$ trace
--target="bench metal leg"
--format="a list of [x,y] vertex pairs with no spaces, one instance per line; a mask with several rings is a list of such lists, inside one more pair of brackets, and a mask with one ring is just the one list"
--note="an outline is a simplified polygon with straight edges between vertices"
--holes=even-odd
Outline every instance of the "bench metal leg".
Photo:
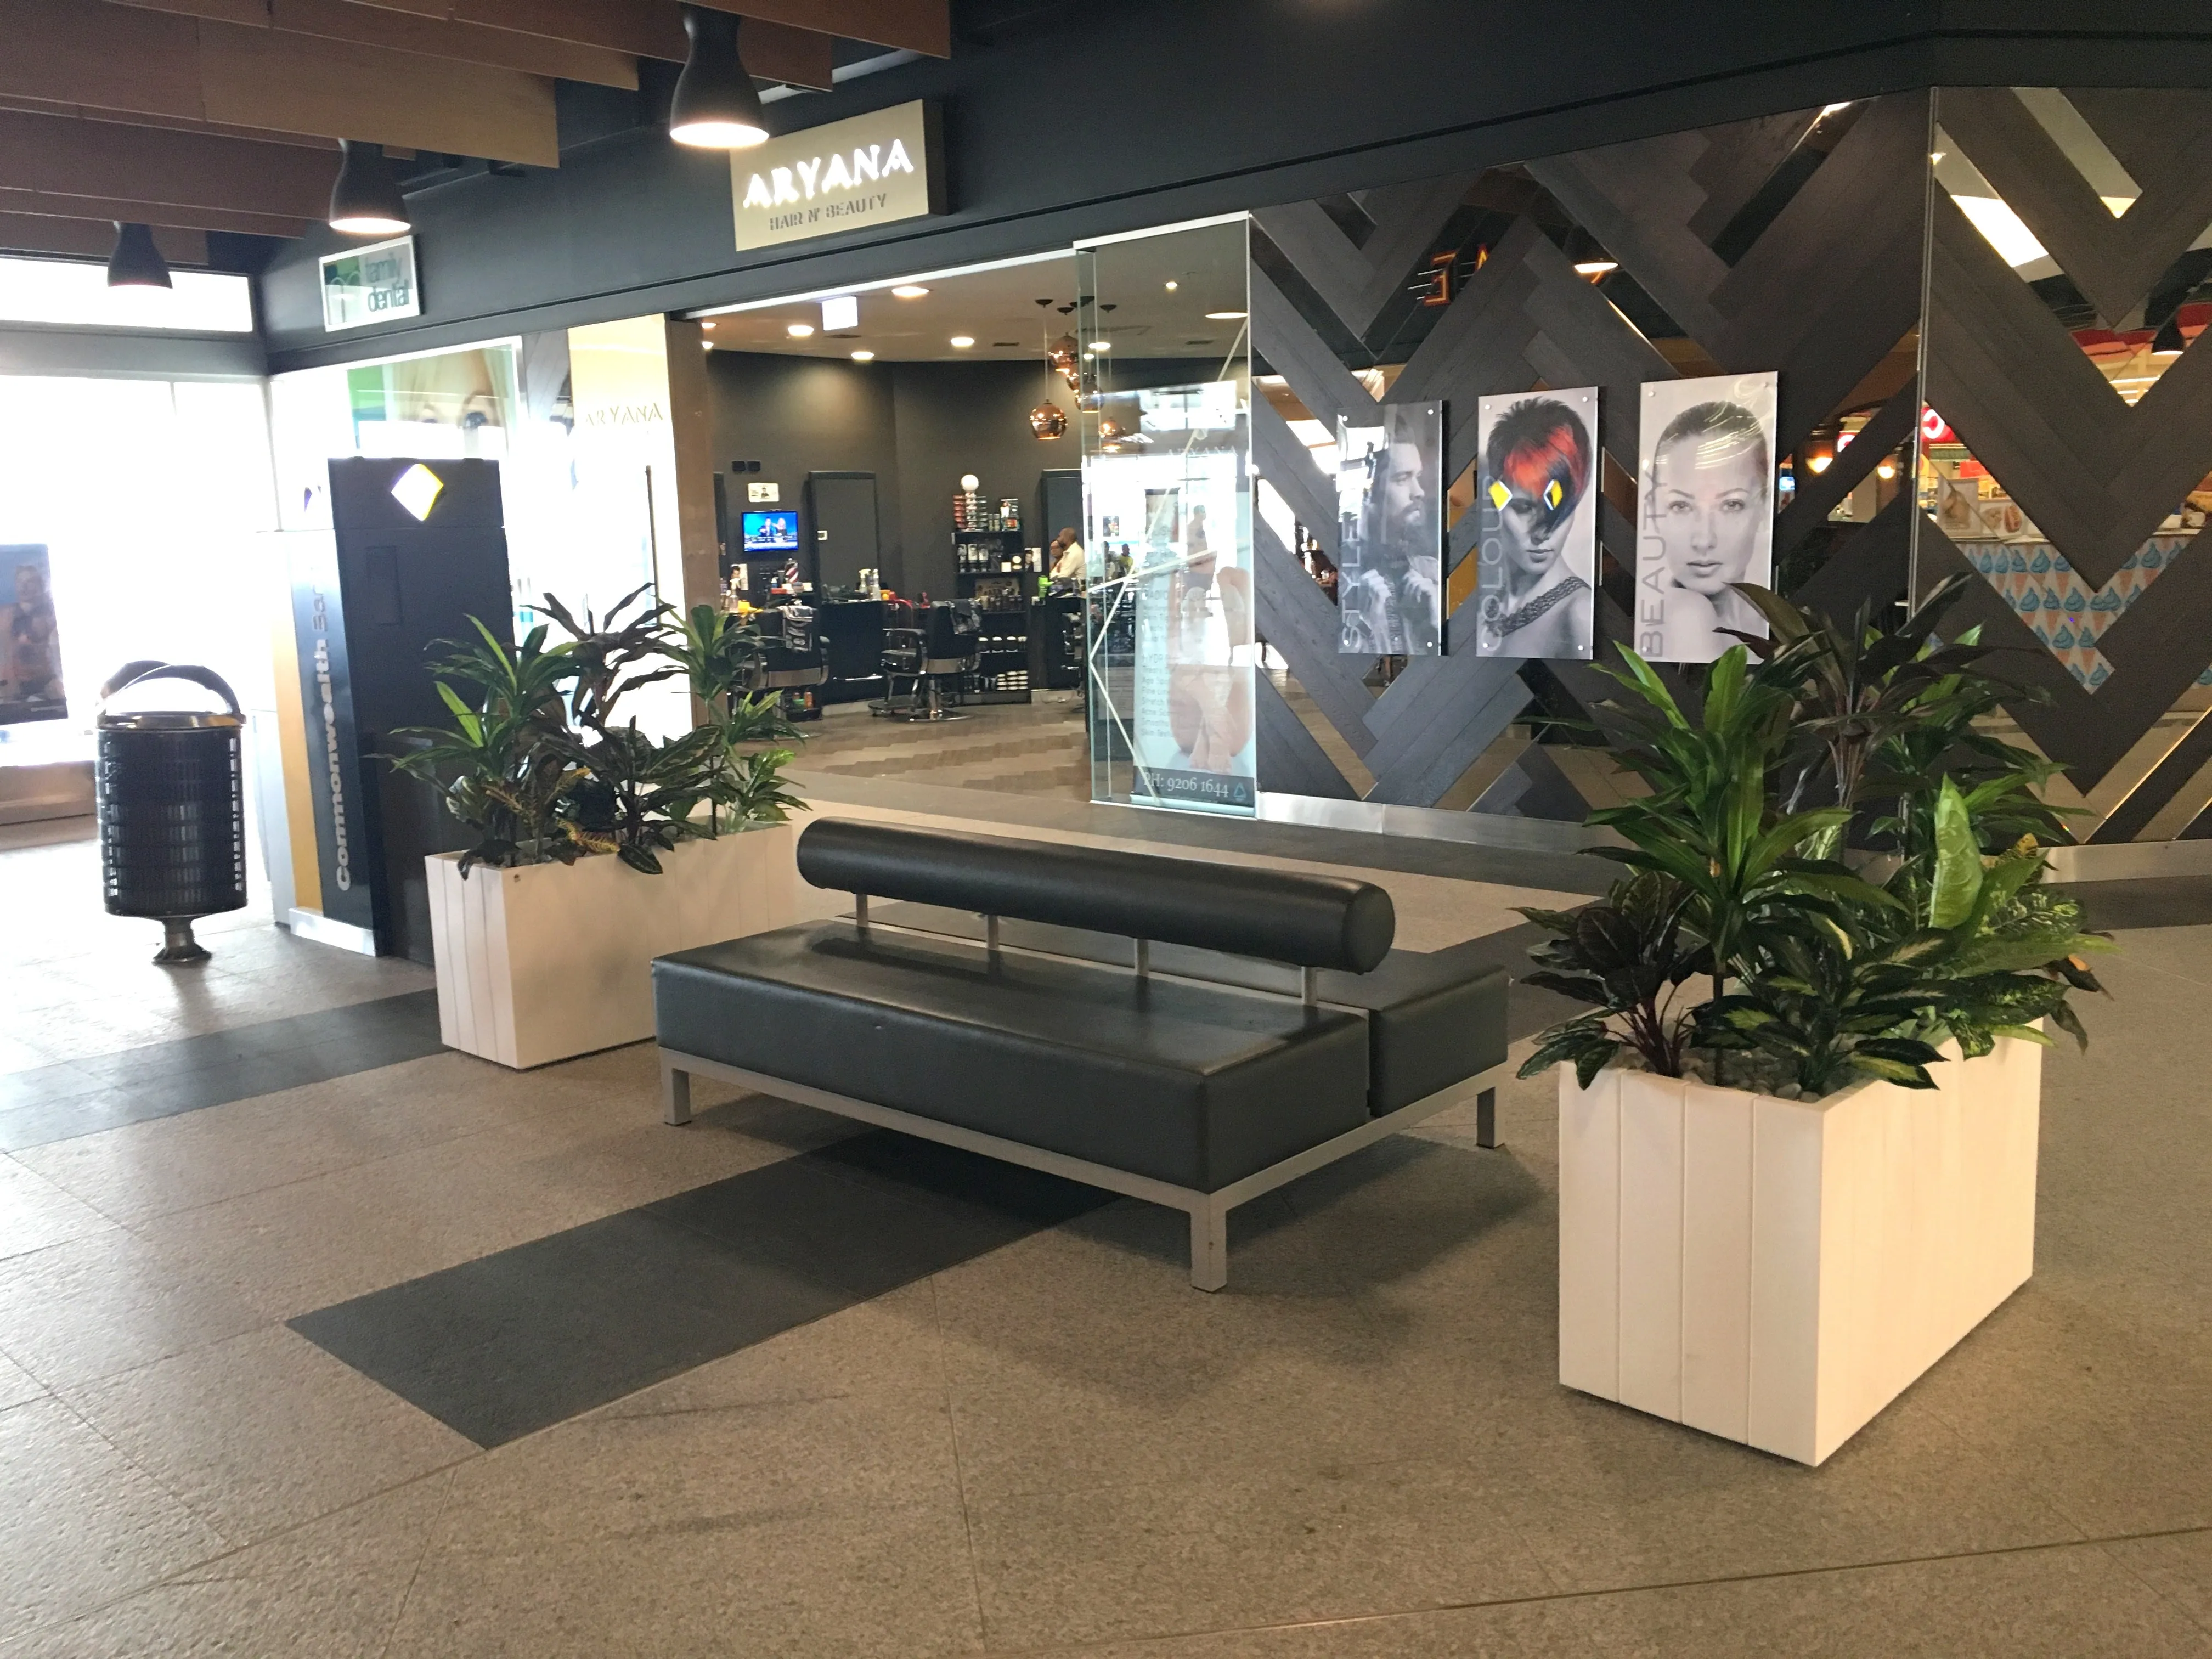
[[1495,1149],[1498,1146],[1496,1121],[1496,1092],[1494,1089],[1483,1089],[1477,1096],[1477,1140],[1479,1147]]
[[692,1120],[690,1096],[691,1077],[688,1072],[679,1069],[664,1058],[661,1065],[665,1123],[678,1126],[689,1124]]
[[1194,1288],[1211,1291],[1224,1289],[1228,1277],[1227,1208],[1212,1202],[1190,1211],[1192,1282]]

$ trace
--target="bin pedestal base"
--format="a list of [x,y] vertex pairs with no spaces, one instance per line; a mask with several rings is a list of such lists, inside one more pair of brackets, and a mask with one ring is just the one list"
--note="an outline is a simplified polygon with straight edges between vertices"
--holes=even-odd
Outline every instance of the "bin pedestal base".
[[196,941],[192,928],[192,919],[164,919],[165,939],[163,945],[152,959],[158,965],[191,965],[208,960],[210,953]]

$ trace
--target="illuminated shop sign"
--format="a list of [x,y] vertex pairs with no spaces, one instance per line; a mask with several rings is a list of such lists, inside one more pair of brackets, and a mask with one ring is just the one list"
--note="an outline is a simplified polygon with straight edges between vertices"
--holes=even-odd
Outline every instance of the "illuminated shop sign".
[[730,153],[736,248],[742,252],[940,213],[943,208],[935,109],[926,102],[917,101],[769,140],[757,148]]

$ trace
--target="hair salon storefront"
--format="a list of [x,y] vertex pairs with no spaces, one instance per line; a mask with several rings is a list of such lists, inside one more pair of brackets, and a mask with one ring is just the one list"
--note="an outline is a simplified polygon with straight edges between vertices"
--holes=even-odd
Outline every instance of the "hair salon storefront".
[[[701,322],[784,297],[829,295],[1073,249],[1079,360],[1067,393],[1085,477],[1094,798],[1530,845],[1573,845],[1586,811],[1615,797],[1601,710],[1616,645],[1633,646],[1686,698],[1732,637],[1762,627],[1732,584],[1750,580],[1838,616],[1972,575],[1954,618],[2008,646],[2009,738],[2041,750],[2082,839],[2112,848],[2212,836],[2212,653],[2192,549],[2212,497],[2203,324],[2212,318],[2212,38],[2170,45],[2160,73],[2198,87],[2136,91],[2142,58],[2109,15],[2052,60],[2050,37],[1978,35],[1970,73],[1943,32],[1876,18],[1764,19],[1723,39],[1639,12],[1583,43],[1431,39],[1423,16],[1346,19],[1213,5],[1146,9],[1089,25],[1071,86],[1072,27],[1010,20],[944,63],[909,63],[775,108],[788,132],[762,161],[682,152],[647,130],[575,148],[558,173],[466,180],[421,199],[422,317],[331,339],[314,318],[312,252],[272,268],[262,287],[276,367],[290,371],[659,315],[678,500],[662,582],[702,599],[720,586],[707,459],[686,463],[685,422],[707,404]],[[1168,376],[1146,307],[1199,268],[1227,283],[1201,313],[1222,326]],[[1156,71],[1165,62],[1239,64],[1217,98]]]

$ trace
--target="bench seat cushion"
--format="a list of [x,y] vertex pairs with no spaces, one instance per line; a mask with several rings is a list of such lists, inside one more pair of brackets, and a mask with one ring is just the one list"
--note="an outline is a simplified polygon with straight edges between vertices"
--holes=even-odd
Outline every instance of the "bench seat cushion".
[[1318,975],[1317,994],[1322,1002],[1366,1010],[1370,1025],[1370,1107],[1379,1116],[1447,1088],[1503,1062],[1506,1057],[1508,974],[1486,959],[1488,941],[1477,939],[1432,953],[1392,951],[1375,969],[1360,975],[1325,969]]
[[994,961],[970,944],[878,928],[861,936],[846,921],[795,927],[660,958],[653,964],[658,1036],[661,1047],[1203,1191],[1212,1191],[1355,1127],[1367,1116],[1368,1041],[1360,1017],[1239,991],[1157,977],[1141,981],[1126,969],[1008,952]]

